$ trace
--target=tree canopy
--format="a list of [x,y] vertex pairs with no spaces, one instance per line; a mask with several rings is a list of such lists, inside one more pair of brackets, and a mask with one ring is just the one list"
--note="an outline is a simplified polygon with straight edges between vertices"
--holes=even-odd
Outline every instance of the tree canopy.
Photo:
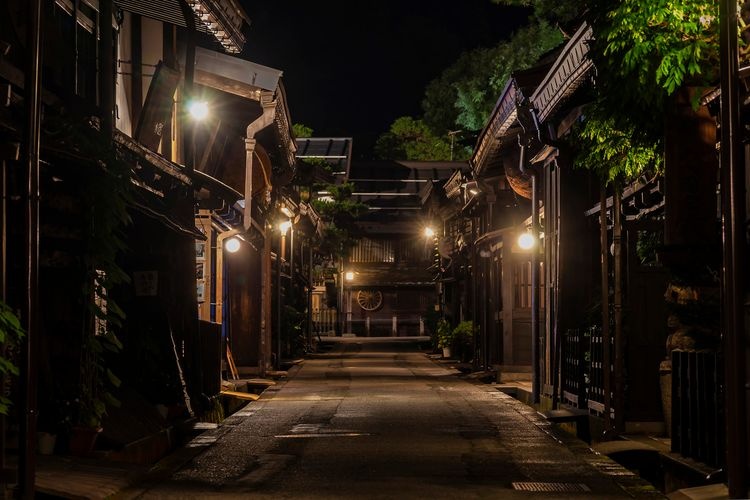
[[528,68],[537,63],[540,57],[561,43],[563,39],[561,31],[544,19],[519,30],[509,39],[489,48],[481,47],[465,52],[453,63],[427,85],[422,103],[423,113],[422,117],[401,117],[395,120],[388,131],[380,136],[375,150],[381,157],[395,159],[426,160],[444,160],[450,158],[451,138],[454,142],[453,159],[466,159],[471,155],[472,140],[485,124],[499,96],[512,72]]
[[464,147],[458,147],[452,152],[449,138],[436,136],[423,120],[407,116],[403,116],[396,119],[391,125],[388,131],[382,134],[378,139],[375,146],[375,151],[378,157],[385,159],[424,160],[449,160],[453,158],[460,158],[464,159],[471,153]]
[[619,179],[628,181],[648,171],[659,172],[663,165],[664,112],[671,95],[684,86],[705,87],[716,83],[718,63],[718,3],[708,0],[680,0],[649,2],[634,0],[599,0],[591,2],[586,15],[594,31],[594,41],[590,55],[598,69],[594,101],[585,112],[585,121],[574,130],[573,141],[579,148],[576,164],[599,172],[605,183]]

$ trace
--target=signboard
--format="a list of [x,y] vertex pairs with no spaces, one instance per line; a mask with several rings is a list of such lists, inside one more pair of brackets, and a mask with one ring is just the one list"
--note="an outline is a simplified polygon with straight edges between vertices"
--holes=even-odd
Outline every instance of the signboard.
[[158,152],[165,126],[171,119],[174,102],[174,95],[180,80],[180,73],[166,66],[161,60],[155,70],[135,131],[134,138],[153,152]]

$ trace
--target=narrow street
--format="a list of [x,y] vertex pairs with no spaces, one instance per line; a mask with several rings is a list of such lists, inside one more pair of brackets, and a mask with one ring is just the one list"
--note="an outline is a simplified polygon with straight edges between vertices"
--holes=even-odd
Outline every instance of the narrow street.
[[[128,498],[203,498],[207,497],[302,498],[600,498],[658,497],[641,480],[608,459],[592,454],[583,443],[543,422],[533,410],[490,385],[462,380],[457,371],[425,355],[414,341],[391,339],[341,339],[328,353],[311,355],[302,365],[290,371],[288,380],[265,391],[260,399],[231,416],[219,428],[202,434],[191,444],[204,450],[177,470],[157,474],[121,495]],[[547,490],[540,493],[514,490],[513,483],[531,483]]]

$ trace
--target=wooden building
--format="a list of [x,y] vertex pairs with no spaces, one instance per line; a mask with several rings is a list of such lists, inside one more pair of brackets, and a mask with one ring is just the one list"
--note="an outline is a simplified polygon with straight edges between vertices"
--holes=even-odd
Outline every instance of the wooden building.
[[430,333],[425,324],[425,317],[433,313],[438,302],[435,264],[436,240],[434,236],[425,236],[425,228],[435,226],[439,221],[429,217],[423,208],[435,184],[440,184],[456,170],[466,170],[466,162],[422,162],[400,161],[360,162],[354,161],[346,181],[354,184],[353,199],[366,204],[369,210],[356,221],[361,236],[343,266],[343,312],[344,332],[365,336],[409,336],[426,335]]

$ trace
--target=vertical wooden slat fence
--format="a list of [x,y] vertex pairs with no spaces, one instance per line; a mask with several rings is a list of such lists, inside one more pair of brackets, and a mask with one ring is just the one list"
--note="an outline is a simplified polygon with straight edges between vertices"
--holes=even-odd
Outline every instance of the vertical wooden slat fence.
[[[600,415],[604,415],[605,411],[605,406],[604,347],[602,329],[599,327],[590,327],[587,332],[589,337],[590,349],[590,361],[588,369],[589,377],[589,384],[587,397],[588,401],[588,408],[593,412]],[[608,368],[610,371],[610,416],[613,417],[612,408],[614,408],[614,394],[612,390],[614,386],[614,375],[611,364]],[[613,338],[610,338],[610,344],[608,347],[610,351],[610,360],[614,361],[614,345]]]
[[562,384],[561,382],[562,394],[561,401],[565,404],[577,408],[585,408],[587,400],[586,395],[587,391],[586,376],[586,359],[589,348],[588,341],[588,336],[584,336],[584,331],[580,329],[568,329],[563,338],[561,358],[562,356]]
[[715,352],[686,351],[676,350],[672,352],[672,451],[715,467],[723,467],[724,461],[725,443],[723,429],[723,364],[720,354]]

